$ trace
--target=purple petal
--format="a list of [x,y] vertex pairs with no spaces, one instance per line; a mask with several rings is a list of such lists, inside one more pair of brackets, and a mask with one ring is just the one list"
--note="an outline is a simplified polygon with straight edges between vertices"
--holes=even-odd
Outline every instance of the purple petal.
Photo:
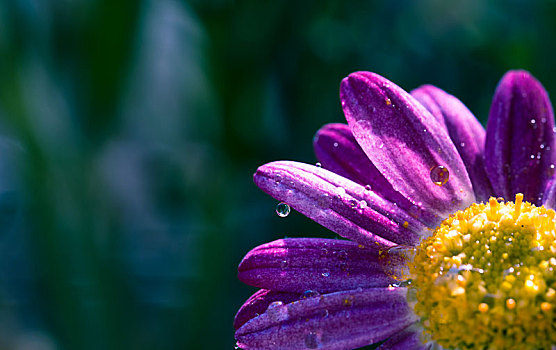
[[406,288],[378,288],[376,289],[361,289],[332,293],[301,300],[285,305],[277,305],[269,309],[263,314],[249,321],[236,331],[237,345],[243,349],[303,349],[308,348],[331,349],[351,349],[378,342],[396,333],[416,321],[416,316],[412,312],[406,301]]
[[486,201],[492,194],[492,189],[484,168],[484,153],[485,131],[483,127],[465,105],[455,97],[438,88],[431,85],[424,85],[410,92],[423,106],[429,110],[434,117],[446,126],[448,133],[463,161],[470,178],[477,200],[482,201]]
[[312,238],[282,239],[259,246],[249,252],[239,265],[239,279],[246,284],[261,288],[274,290],[300,293],[309,290],[320,292],[327,292],[352,289],[359,287],[386,287],[390,284],[397,283],[395,279],[387,275],[379,259],[379,251],[372,249],[365,249],[350,241]]
[[242,306],[237,313],[234,320],[234,327],[236,330],[252,318],[256,317],[265,312],[269,305],[274,302],[279,301],[286,304],[300,299],[300,293],[281,292],[262,289],[252,295]]
[[413,325],[396,334],[381,345],[378,349],[381,350],[424,350],[431,349],[431,344],[425,344],[421,341],[420,337],[423,332],[422,328],[416,325]]
[[[371,161],[391,183],[395,190],[443,218],[462,208],[469,206],[475,199],[469,177],[460,156],[442,124],[437,120],[417,101],[402,89],[386,79],[376,74],[367,72],[358,72],[352,74],[343,80],[341,86],[341,99],[345,115],[356,139]],[[442,186],[436,185],[437,179],[431,179],[431,170],[433,174],[443,166],[449,173],[449,181]]]
[[543,205],[548,208],[552,209],[556,209],[556,182],[554,178],[553,179],[549,181],[544,192],[543,197]]
[[[426,228],[423,224],[396,205],[383,199],[371,191],[366,190],[363,186],[327,170],[314,166],[296,162],[286,161],[278,161],[261,166],[254,175],[254,181],[261,189],[275,198],[288,204],[298,211],[322,225],[344,237],[369,247],[390,247],[397,244],[414,245],[425,232]],[[421,215],[425,217],[428,214],[420,212],[413,216]]]
[[552,106],[545,90],[539,82],[526,71],[510,71],[504,75],[497,88],[493,100],[488,121],[485,151],[486,170],[496,195],[512,200],[516,193],[524,193],[524,199],[535,204],[540,204],[543,192],[553,172],[554,156],[554,118]]
[[363,186],[371,186],[374,192],[378,194],[382,197],[401,206],[410,207],[411,203],[398,192],[394,191],[392,186],[368,158],[355,139],[348,125],[336,123],[338,124],[327,124],[320,129],[315,136],[314,141],[314,148],[317,158],[324,168],[349,179]]

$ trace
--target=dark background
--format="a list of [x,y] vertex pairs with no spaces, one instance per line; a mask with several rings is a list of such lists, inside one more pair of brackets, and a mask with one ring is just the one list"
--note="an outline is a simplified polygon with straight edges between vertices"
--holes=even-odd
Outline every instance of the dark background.
[[375,71],[409,90],[428,82],[458,96],[484,124],[496,83],[507,69],[529,69],[554,96],[556,89],[556,1],[376,1],[150,0],[8,0],[0,2],[0,349],[232,349],[234,345],[232,322],[236,310],[255,289],[241,284],[236,278],[236,267],[244,254],[260,243],[286,236],[335,236],[295,212],[282,219],[275,214],[275,201],[257,189],[251,179],[256,167],[271,160],[290,159],[314,163],[311,141],[321,124],[343,121],[338,95],[339,81],[353,70]]

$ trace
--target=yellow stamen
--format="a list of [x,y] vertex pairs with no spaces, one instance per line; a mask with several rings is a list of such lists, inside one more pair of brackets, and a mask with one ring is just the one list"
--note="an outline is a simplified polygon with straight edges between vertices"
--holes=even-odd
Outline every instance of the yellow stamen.
[[515,202],[503,202],[491,197],[487,203],[473,204],[468,208],[455,213],[438,226],[432,236],[421,242],[408,266],[412,299],[415,313],[419,316],[427,337],[445,348],[460,349],[532,350],[541,349],[550,349],[556,342],[554,326],[553,306],[556,300],[556,227],[554,210],[536,206],[523,201],[523,194],[516,194]]

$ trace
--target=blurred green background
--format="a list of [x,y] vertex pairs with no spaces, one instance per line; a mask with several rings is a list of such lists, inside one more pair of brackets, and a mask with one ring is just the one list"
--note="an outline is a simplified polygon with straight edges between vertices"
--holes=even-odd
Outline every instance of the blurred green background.
[[243,255],[258,244],[286,236],[335,236],[295,212],[282,219],[275,214],[275,201],[257,189],[251,179],[257,166],[272,160],[289,159],[315,163],[311,144],[314,133],[324,123],[344,121],[337,93],[341,79],[354,70],[368,70],[380,73],[408,90],[430,82],[458,96],[484,123],[493,92],[504,71],[514,68],[529,69],[554,96],[556,92],[556,1],[360,1],[320,0],[295,1],[169,0],[8,0],[0,2],[0,349],[232,349],[234,345],[232,322],[236,310],[255,289],[241,284],[236,278],[236,268]]

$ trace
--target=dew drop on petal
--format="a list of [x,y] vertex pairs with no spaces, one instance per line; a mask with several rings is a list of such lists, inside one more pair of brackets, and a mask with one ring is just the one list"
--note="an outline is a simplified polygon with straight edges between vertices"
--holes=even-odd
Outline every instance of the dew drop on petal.
[[413,205],[409,208],[408,209],[408,214],[414,218],[419,218],[421,210],[420,209],[417,205]]
[[329,277],[330,275],[330,271],[327,269],[323,269],[322,273],[321,274],[322,277]]
[[442,186],[448,182],[449,178],[449,171],[446,167],[439,165],[434,167],[433,167],[430,172],[430,177],[434,184],[439,185],[437,186]]
[[305,299],[317,296],[321,295],[320,294],[319,292],[312,290],[307,290],[302,294],[301,299]]
[[336,193],[338,197],[342,197],[345,196],[346,192],[344,188],[342,187],[337,187],[335,190]]
[[323,165],[319,162],[318,161],[315,165],[316,167],[321,168],[322,166]]
[[285,203],[281,202],[276,207],[276,212],[279,217],[287,217],[290,213],[291,209],[289,205]]
[[284,305],[282,301],[275,301],[271,303],[270,303],[267,308],[267,310],[271,310],[273,309]]
[[361,209],[363,209],[367,208],[368,205],[366,201],[364,200],[360,200],[362,201],[359,201],[358,207]]
[[282,301],[275,301],[271,303],[270,303],[268,307],[267,308],[266,313],[271,320],[275,322],[286,321],[289,317],[288,312],[288,308],[286,307]]
[[338,142],[334,142],[333,144],[333,148],[334,146],[335,148],[339,146]]
[[372,189],[371,185],[367,184],[365,187],[365,191],[371,191]]
[[280,266],[282,270],[283,270],[287,269],[288,265],[288,261],[287,260],[283,260],[280,262]]

